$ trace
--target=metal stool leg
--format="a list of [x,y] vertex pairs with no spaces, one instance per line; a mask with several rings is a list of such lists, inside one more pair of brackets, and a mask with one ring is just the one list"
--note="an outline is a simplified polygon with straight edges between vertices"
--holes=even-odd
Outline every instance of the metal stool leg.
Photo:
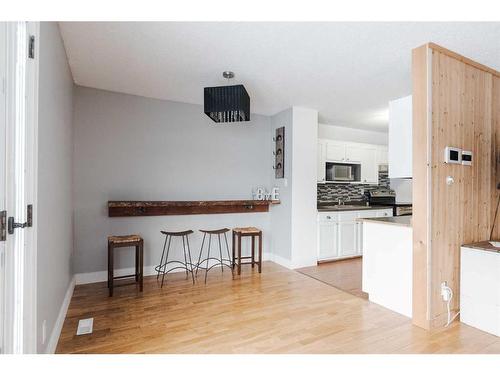
[[220,234],[218,234],[219,254],[220,252],[220,262],[222,274],[224,269],[222,260],[223,259],[222,252],[222,248],[221,243]]
[[204,234],[201,247],[200,250],[200,252],[198,260],[196,267],[196,275],[197,275],[199,268],[202,255],[203,249],[204,244],[206,236],[206,233],[204,233]]
[[211,234],[209,234],[209,243],[208,252],[207,261],[205,277],[205,285],[207,281],[207,277],[209,266],[210,257],[211,243]]
[[161,267],[162,269],[163,262],[163,258],[165,253],[165,249],[167,244],[167,241],[169,236],[167,235],[166,234],[162,253],[160,263],[158,268],[157,279],[159,278]]
[[163,271],[161,286],[162,289],[163,285],[165,277],[165,273],[167,265],[169,253],[171,242],[171,235],[168,242],[167,251],[165,262],[165,263]]
[[189,275],[187,267],[187,259],[185,243],[185,236],[182,236],[182,242],[184,257],[185,261],[184,263],[186,271],[186,279],[187,279]]
[[189,258],[191,274],[192,275],[193,285],[195,284],[195,281],[193,267],[191,255],[189,241],[188,236],[186,236],[187,248]]

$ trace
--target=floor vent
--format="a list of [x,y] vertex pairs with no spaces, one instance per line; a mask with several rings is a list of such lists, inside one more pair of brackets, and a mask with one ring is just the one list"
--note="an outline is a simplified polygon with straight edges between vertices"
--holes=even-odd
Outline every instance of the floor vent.
[[87,319],[83,319],[79,320],[77,332],[77,335],[91,334],[93,330],[93,318],[89,318]]

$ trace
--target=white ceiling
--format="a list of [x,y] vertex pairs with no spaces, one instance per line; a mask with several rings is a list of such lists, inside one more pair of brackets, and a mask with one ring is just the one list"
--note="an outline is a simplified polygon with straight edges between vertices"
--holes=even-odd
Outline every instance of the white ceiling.
[[243,83],[250,95],[253,113],[272,115],[293,105],[316,108],[320,115],[320,122],[337,125],[383,131],[387,130],[387,101],[411,93],[410,65],[412,49],[427,42],[432,41],[500,71],[500,23],[224,23],[124,22],[63,22],[60,26],[74,80],[79,85],[155,98],[191,103],[203,104],[203,87],[225,84],[220,72],[230,69],[236,73],[235,83]]

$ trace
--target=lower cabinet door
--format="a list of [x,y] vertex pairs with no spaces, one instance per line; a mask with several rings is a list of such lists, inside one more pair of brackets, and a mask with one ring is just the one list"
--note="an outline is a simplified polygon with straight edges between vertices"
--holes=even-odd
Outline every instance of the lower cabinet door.
[[347,222],[339,222],[339,256],[342,257],[356,256],[358,254],[358,250],[357,246],[358,242],[358,226],[356,221],[349,221]]
[[338,240],[338,224],[333,222],[319,222],[318,226],[319,234],[319,250],[318,259],[321,260],[333,259],[339,257],[337,244]]

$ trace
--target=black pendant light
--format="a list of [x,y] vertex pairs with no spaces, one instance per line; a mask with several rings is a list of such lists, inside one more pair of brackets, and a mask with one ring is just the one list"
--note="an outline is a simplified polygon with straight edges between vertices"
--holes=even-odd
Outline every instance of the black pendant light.
[[[204,89],[204,113],[211,118],[214,122],[219,123],[235,122],[250,121],[250,98],[246,90],[243,85],[232,85],[228,86],[206,87]],[[234,78],[234,73],[229,71],[223,72],[223,77],[229,79]]]

